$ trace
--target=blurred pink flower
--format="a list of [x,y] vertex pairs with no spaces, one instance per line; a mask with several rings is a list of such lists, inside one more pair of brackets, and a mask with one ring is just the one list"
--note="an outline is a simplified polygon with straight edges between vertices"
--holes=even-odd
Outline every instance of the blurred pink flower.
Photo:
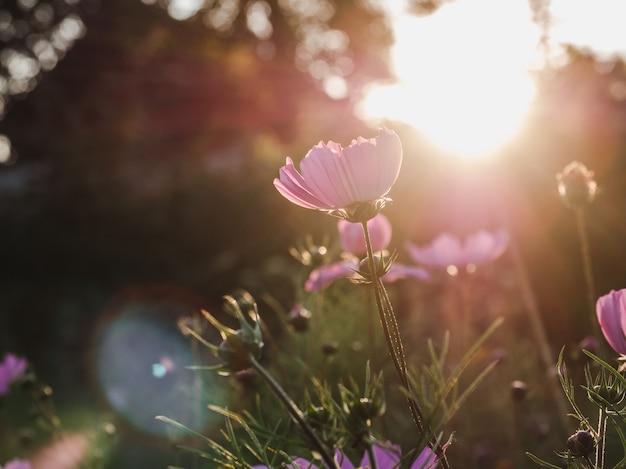
[[509,241],[509,233],[504,230],[499,230],[493,233],[481,230],[468,236],[463,245],[458,238],[446,233],[441,234],[429,244],[423,247],[419,247],[411,243],[406,243],[407,252],[414,262],[430,267],[445,268],[449,266],[466,267],[471,264],[476,265],[482,264],[493,260],[500,256],[507,248]]
[[[399,467],[401,452],[399,446],[388,444],[384,446],[378,445],[373,446],[374,455],[379,469],[394,469]],[[416,460],[410,467],[410,469],[435,469],[438,465],[436,461],[436,455],[430,448],[426,447],[420,454]],[[335,458],[339,463],[341,469],[355,469],[355,467],[341,451],[336,451]],[[304,459],[297,457],[294,461],[299,469],[319,469],[319,467]],[[369,456],[366,451],[363,457],[358,468],[367,468],[371,467]],[[268,469],[267,466],[260,465],[251,467],[253,469]]]
[[[337,225],[340,237],[340,240],[343,251],[348,252],[357,256],[362,256],[366,254],[366,247],[365,238],[362,225],[359,223],[352,223],[346,220],[340,219]],[[392,229],[391,224],[387,218],[383,214],[379,214],[367,221],[367,225],[370,236],[373,251],[378,252],[387,248],[391,240],[392,234]]]
[[[355,259],[350,259],[339,262],[326,265],[312,271],[305,283],[305,291],[312,292],[323,290],[335,281],[342,278],[353,276],[359,268],[359,264]],[[388,283],[394,282],[398,280],[411,278],[423,281],[429,280],[430,275],[425,269],[414,266],[410,266],[394,263],[383,277],[382,280]]]
[[626,289],[622,289],[617,291],[611,290],[609,293],[598,298],[596,305],[596,310],[599,323],[602,331],[609,345],[618,353],[626,356]]
[[4,356],[3,360],[0,364],[0,395],[8,394],[9,385],[24,373],[28,364],[26,359],[9,353]]
[[0,466],[0,469],[31,469],[31,465],[28,461],[24,460],[14,459],[12,460],[7,462],[4,466]]
[[[322,142],[310,149],[300,164],[300,172],[297,171],[291,158],[287,157],[285,166],[280,168],[279,178],[274,179],[274,185],[281,194],[290,201],[305,208],[323,211],[348,210],[356,203],[374,202],[386,196],[398,177],[402,159],[402,148],[400,140],[396,133],[390,130],[381,128],[377,137],[370,139],[359,138],[352,141],[350,146],[343,148],[340,144],[330,141],[326,145]],[[364,219],[370,218],[376,213],[372,213]]]
[[336,280],[353,275],[359,267],[357,260],[345,260],[343,261],[334,263],[323,266],[313,270],[305,283],[305,291],[310,292],[319,291],[327,287]]
[[45,447],[35,454],[32,459],[32,469],[76,469],[82,466],[87,458],[90,447],[90,440],[86,435],[78,433],[65,435],[58,440]]

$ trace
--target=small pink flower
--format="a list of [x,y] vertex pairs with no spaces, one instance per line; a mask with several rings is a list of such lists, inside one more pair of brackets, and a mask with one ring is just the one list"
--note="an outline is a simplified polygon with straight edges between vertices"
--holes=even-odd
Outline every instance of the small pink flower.
[[[338,228],[341,244],[344,251],[342,261],[325,265],[313,270],[310,274],[305,284],[305,290],[309,292],[320,291],[339,279],[353,276],[359,269],[360,256],[366,255],[366,244],[362,224],[349,222],[343,219],[338,221]],[[374,252],[384,251],[390,243],[392,235],[392,228],[388,219],[382,213],[367,221],[368,229]],[[430,278],[429,274],[424,268],[393,263],[388,272],[383,276],[383,281],[390,283],[401,279],[412,278],[424,281]]]
[[24,373],[28,364],[26,359],[17,356],[13,354],[6,354],[3,360],[0,364],[0,395],[8,394],[9,385]]
[[420,247],[410,243],[406,243],[407,252],[414,262],[430,267],[445,268],[449,266],[466,267],[471,264],[478,265],[491,261],[502,255],[508,246],[509,236],[505,230],[499,230],[493,233],[479,231],[467,237],[463,245],[458,238],[446,233],[440,235],[428,245]]
[[[366,243],[362,225],[359,223],[352,223],[346,220],[342,219],[338,221],[338,228],[341,244],[343,251],[348,252],[356,256],[362,256],[366,254]],[[392,234],[392,229],[391,224],[387,218],[383,214],[379,214],[367,221],[367,225],[370,236],[373,251],[378,252],[387,248],[391,240]]]
[[4,466],[0,466],[0,469],[31,469],[31,465],[28,461],[24,460],[14,459],[12,460],[7,462]]
[[345,278],[353,275],[359,266],[357,262],[353,260],[347,260],[330,264],[317,268],[310,273],[309,277],[305,283],[305,291],[310,292],[323,290],[335,281],[341,278]]
[[[322,142],[311,148],[300,164],[300,172],[297,171],[291,158],[287,157],[285,166],[279,169],[279,178],[274,179],[274,185],[281,194],[290,201],[305,208],[329,212],[346,211],[345,217],[351,218],[354,206],[379,201],[387,195],[398,176],[402,160],[402,147],[399,138],[395,132],[381,128],[377,137],[370,139],[359,138],[352,141],[350,146],[343,148],[340,144],[330,141],[326,145]],[[366,216],[358,219],[368,219],[376,214],[368,210]]]
[[626,355],[626,289],[622,289],[617,291],[611,290],[609,293],[598,298],[596,305],[596,310],[599,323],[602,331],[608,343],[615,351],[621,355]]

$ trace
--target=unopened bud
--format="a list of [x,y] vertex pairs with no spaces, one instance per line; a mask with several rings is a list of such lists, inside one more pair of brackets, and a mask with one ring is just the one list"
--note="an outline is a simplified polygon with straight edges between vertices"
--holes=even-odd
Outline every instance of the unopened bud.
[[556,175],[559,193],[562,199],[567,206],[573,208],[579,208],[592,202],[597,194],[598,190],[593,171],[588,170],[584,164],[574,161],[566,166],[562,172]]
[[567,446],[572,456],[577,457],[584,457],[590,454],[594,449],[595,445],[595,441],[591,433],[587,430],[579,430],[567,439]]
[[332,356],[336,354],[338,352],[339,346],[337,342],[327,342],[322,345],[322,353],[327,356]]
[[528,386],[524,381],[516,380],[511,383],[510,387],[511,391],[511,395],[514,400],[518,402],[524,400],[528,392]]
[[308,330],[311,316],[312,315],[310,311],[300,305],[297,305],[293,307],[289,313],[288,321],[295,331],[300,332],[305,332]]

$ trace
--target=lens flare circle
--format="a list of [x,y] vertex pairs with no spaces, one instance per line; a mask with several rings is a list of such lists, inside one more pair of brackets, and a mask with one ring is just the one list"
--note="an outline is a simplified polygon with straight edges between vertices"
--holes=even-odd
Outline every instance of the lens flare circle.
[[131,425],[142,432],[158,436],[171,435],[173,429],[168,425],[154,418],[159,415],[171,418],[194,430],[200,430],[218,421],[220,417],[208,411],[197,411],[205,408],[208,402],[218,405],[224,405],[223,381],[218,387],[220,378],[213,373],[199,374],[187,367],[194,363],[192,349],[188,341],[176,327],[176,313],[172,314],[172,306],[147,302],[141,303],[131,302],[120,307],[114,317],[101,328],[97,341],[95,355],[96,378],[103,395],[109,405]]

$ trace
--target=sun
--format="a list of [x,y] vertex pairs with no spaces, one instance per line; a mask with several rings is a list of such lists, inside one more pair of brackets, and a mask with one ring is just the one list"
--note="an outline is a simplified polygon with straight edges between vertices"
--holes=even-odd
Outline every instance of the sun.
[[392,85],[374,85],[369,89],[359,107],[360,115],[366,120],[398,120],[412,125],[431,142],[445,151],[463,158],[475,158],[491,155],[512,139],[521,126],[535,95],[535,87],[529,73],[538,60],[537,45],[541,34],[531,19],[531,13],[526,0],[457,0],[443,5],[434,15],[419,17],[405,14],[395,17],[393,26],[396,40],[392,50],[392,63],[398,82]]

